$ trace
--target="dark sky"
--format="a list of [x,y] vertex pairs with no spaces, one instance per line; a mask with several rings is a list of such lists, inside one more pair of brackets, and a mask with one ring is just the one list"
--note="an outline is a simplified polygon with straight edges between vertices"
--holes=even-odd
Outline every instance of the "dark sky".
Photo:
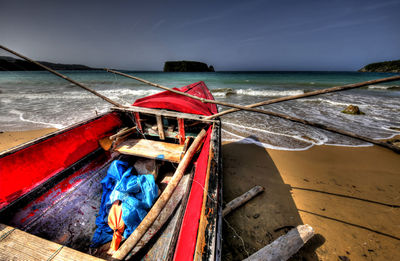
[[[285,0],[263,1],[259,0],[199,1],[167,1],[163,0],[137,1],[90,1],[0,0],[0,43],[35,59],[64,63],[79,63],[91,66],[138,70],[162,70],[164,60],[196,60],[212,64],[218,70],[356,70],[369,62],[400,59],[400,0],[337,0]],[[3,51],[0,55],[6,55]]]

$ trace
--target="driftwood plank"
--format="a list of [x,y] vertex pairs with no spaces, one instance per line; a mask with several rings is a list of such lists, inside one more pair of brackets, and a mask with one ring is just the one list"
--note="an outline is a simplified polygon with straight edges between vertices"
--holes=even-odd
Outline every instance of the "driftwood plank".
[[164,160],[178,163],[180,161],[180,157],[184,146],[176,144],[150,140],[142,139],[132,139],[124,142],[119,145],[115,150],[123,154],[132,155],[142,157],[154,159]]
[[245,193],[229,202],[223,210],[223,216],[225,216],[229,214],[230,212],[239,207],[254,197],[260,193],[264,191],[264,188],[260,186],[257,185]]
[[289,259],[293,255],[314,235],[314,231],[312,227],[308,225],[300,225],[295,228],[289,231],[287,234],[280,237],[270,244],[264,247],[252,255],[248,258],[242,261],[284,261]]

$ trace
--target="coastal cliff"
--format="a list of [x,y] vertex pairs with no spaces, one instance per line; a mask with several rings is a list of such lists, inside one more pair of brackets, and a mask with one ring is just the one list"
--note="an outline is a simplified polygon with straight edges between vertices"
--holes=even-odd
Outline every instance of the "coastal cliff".
[[373,63],[367,65],[359,70],[357,71],[362,72],[384,72],[399,73],[400,71],[400,60],[395,60],[393,61],[389,61]]
[[214,72],[214,69],[212,65],[208,66],[207,64],[201,62],[191,61],[166,61],[164,65],[164,72]]
[[[38,71],[45,70],[40,67],[30,62],[6,56],[0,56],[0,71]],[[83,65],[75,64],[60,64],[56,63],[44,62],[40,61],[40,63],[55,70],[95,70],[97,69],[93,68]]]

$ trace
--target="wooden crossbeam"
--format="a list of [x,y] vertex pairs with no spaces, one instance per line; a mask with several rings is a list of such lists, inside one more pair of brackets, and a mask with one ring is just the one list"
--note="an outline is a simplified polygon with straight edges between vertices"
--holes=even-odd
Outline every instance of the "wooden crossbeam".
[[131,155],[148,158],[161,160],[174,162],[176,163],[180,162],[180,158],[183,150],[184,149],[184,145],[163,142],[151,140],[143,139],[130,139],[119,144],[115,150],[122,154]]

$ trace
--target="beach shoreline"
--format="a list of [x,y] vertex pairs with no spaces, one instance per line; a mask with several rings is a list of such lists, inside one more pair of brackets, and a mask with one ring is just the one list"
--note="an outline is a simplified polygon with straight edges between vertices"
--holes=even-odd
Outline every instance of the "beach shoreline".
[[[294,151],[267,149],[256,145],[237,142],[226,142],[222,144],[224,185],[224,204],[256,185],[265,186],[265,192],[224,218],[223,233],[223,260],[241,260],[285,233],[292,227],[302,224],[310,224],[314,229],[316,234],[291,260],[381,260],[400,259],[400,236],[397,232],[400,225],[400,208],[391,206],[400,206],[400,155],[386,149],[375,146],[361,147],[351,147],[324,145],[316,145],[306,150]],[[2,151],[58,130],[54,128],[41,129],[0,133],[0,150]]]

